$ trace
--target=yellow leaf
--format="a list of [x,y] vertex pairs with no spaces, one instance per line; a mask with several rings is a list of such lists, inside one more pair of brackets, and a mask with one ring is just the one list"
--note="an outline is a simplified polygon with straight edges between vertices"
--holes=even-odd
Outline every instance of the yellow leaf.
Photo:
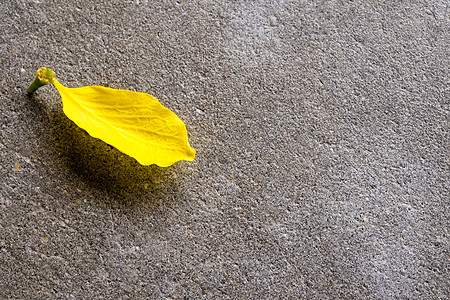
[[166,108],[155,98],[148,94],[96,86],[89,86],[78,88],[68,88],[64,86],[55,79],[53,83],[61,95],[64,113],[77,125],[85,130],[92,136],[100,139],[135,159],[142,165],[156,164],[162,167],[167,167],[180,160],[194,160],[196,152],[190,147],[187,137],[187,131],[185,125],[173,112]]

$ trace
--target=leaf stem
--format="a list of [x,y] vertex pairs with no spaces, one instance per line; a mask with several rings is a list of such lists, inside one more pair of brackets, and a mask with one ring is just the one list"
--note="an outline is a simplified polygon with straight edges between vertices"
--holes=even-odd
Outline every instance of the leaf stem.
[[55,79],[55,74],[51,69],[44,67],[40,67],[36,73],[36,77],[34,81],[31,84],[28,89],[28,93],[32,94],[33,93],[40,87],[47,84],[52,83]]

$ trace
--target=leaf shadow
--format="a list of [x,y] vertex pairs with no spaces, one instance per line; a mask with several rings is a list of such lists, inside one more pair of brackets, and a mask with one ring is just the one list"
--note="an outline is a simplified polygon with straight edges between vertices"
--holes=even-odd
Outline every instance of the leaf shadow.
[[[75,190],[81,190],[73,194],[92,194],[94,201],[114,210],[118,209],[123,212],[129,212],[140,213],[142,209],[162,212],[183,198],[183,193],[180,189],[177,174],[179,170],[177,166],[163,168],[155,165],[145,166],[140,165],[135,159],[98,139],[92,137],[74,123],[63,113],[61,104],[52,105],[35,94],[28,95],[21,102],[24,106],[24,112],[28,119],[37,123],[38,133],[45,141],[52,155],[50,159],[58,159],[60,169],[71,183]],[[58,171],[52,171],[47,174],[54,176]],[[19,97],[24,97],[22,92]]]
[[77,126],[61,112],[57,112],[52,119],[52,125],[54,132],[54,142],[60,157],[69,167],[74,173],[90,186],[97,189],[107,191],[121,196],[128,194],[136,195],[148,192],[148,189],[154,187],[153,184],[161,181],[161,179],[167,179],[171,176],[166,170],[155,165],[147,166],[142,166],[134,159],[120,152],[120,151],[98,139],[92,137],[85,131]]

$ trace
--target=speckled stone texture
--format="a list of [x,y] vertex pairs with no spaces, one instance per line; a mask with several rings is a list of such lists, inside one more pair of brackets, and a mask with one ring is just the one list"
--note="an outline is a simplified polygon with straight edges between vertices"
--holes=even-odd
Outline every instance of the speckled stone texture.
[[[0,299],[449,299],[450,114],[449,105],[450,10],[448,1],[309,1],[301,0],[221,1],[217,0],[99,1],[0,0]],[[41,65],[55,69],[58,79],[67,86],[99,85],[151,93],[187,124],[190,142],[198,152],[195,162],[180,162],[168,168],[145,167],[106,144],[89,136],[64,116],[59,95],[53,86],[45,86],[28,98],[26,90]]]

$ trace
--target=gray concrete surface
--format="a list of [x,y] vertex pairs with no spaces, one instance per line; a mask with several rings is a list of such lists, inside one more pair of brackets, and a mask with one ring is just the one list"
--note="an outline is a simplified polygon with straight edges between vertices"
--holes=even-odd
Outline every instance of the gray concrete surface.
[[[96,1],[4,0],[0,4],[0,299],[448,299],[449,295],[449,1],[243,1],[173,1]],[[60,97],[52,85],[40,89],[34,97],[27,97],[26,90],[39,66],[53,67],[60,81],[69,86],[101,85],[150,93],[179,115],[187,126],[191,144],[198,152],[195,162],[180,162],[170,168],[144,167],[113,148],[86,135],[62,114]]]

